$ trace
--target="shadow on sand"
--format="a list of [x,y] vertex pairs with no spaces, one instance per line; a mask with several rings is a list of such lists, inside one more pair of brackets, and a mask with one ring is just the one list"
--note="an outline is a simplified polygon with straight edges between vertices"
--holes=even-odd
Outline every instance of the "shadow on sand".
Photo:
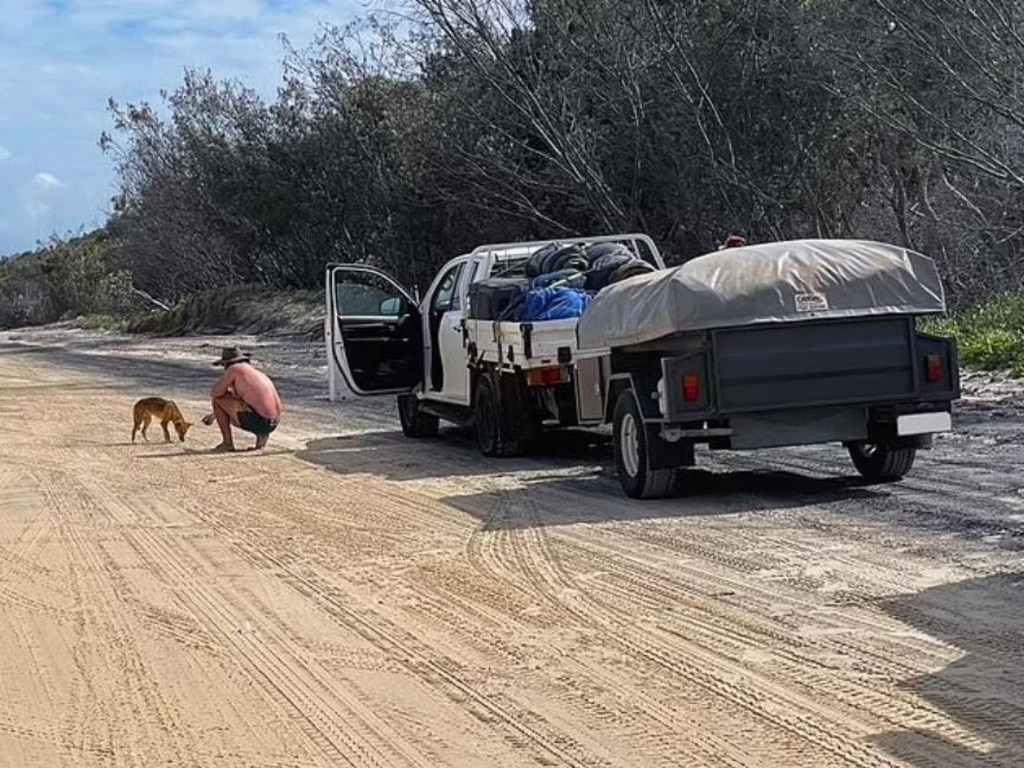
[[[97,354],[89,354],[90,350],[102,350],[102,343],[77,340],[74,348],[42,346],[37,347],[0,343],[0,352],[5,356],[37,356],[67,367],[108,378],[119,373],[126,379],[125,383],[112,385],[118,389],[140,389],[139,385],[166,386],[169,381],[177,385],[212,382],[217,370],[203,364],[204,360],[198,359],[194,362],[179,360],[166,360]],[[86,382],[82,388],[96,389],[95,382]]]
[[881,608],[892,617],[962,651],[963,657],[939,671],[900,683],[905,688],[947,715],[982,742],[989,744],[983,751],[960,744],[933,730],[894,731],[874,736],[872,740],[890,754],[916,768],[947,766],[951,768],[1018,768],[1024,764],[1024,576],[1024,572],[978,578],[931,588],[916,594],[883,602]]
[[371,473],[397,481],[454,477],[493,476],[591,463],[597,465],[611,456],[607,438],[585,432],[566,430],[546,434],[543,447],[537,454],[528,458],[497,459],[485,457],[479,452],[472,432],[451,428],[442,430],[438,439],[413,440],[396,431],[369,432],[312,440],[296,455],[300,458],[343,474]]
[[[295,454],[294,450],[284,448],[256,450],[249,446],[239,446],[233,451],[223,451],[206,448],[202,449],[185,447],[180,449],[163,453],[154,453],[138,454],[133,458],[144,459],[161,459],[192,458],[201,456],[220,457],[242,457],[255,458]],[[175,444],[162,444],[171,447]]]
[[[91,340],[76,340],[74,348],[64,348],[52,346],[27,346],[19,344],[0,343],[0,354],[7,356],[37,356],[72,369],[90,373],[109,380],[104,389],[137,393],[139,397],[155,392],[186,389],[195,391],[196,395],[205,399],[211,385],[221,371],[210,363],[215,358],[217,350],[207,350],[201,340],[197,338],[197,350],[195,359],[170,358],[165,360],[114,354],[91,354],[90,351],[101,352],[108,346],[107,342]],[[288,375],[275,374],[274,379],[283,397],[310,397],[311,391],[308,383],[294,380]],[[44,382],[30,386],[59,386],[64,389],[73,388],[96,390],[100,386],[94,381],[78,384],[48,384]]]
[[819,504],[840,500],[871,499],[881,494],[866,488],[858,477],[817,478],[786,471],[736,471],[714,472],[698,468],[683,471],[673,498],[639,501],[625,497],[614,472],[609,439],[603,435],[570,430],[547,433],[539,453],[528,458],[495,459],[482,456],[470,434],[456,430],[445,433],[440,440],[412,440],[397,432],[366,433],[313,440],[296,457],[341,474],[371,474],[396,482],[482,477],[513,488],[444,498],[444,502],[484,521],[488,527],[522,527],[617,520],[728,514]]

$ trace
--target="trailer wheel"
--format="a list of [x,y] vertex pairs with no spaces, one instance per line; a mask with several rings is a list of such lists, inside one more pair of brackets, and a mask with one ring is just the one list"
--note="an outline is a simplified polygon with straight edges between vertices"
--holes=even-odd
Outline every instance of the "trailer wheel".
[[648,458],[647,432],[635,398],[631,390],[626,388],[618,397],[613,415],[613,453],[620,482],[626,494],[633,498],[648,499],[665,497],[671,493],[676,481],[677,469],[650,469]]
[[916,455],[916,448],[907,446],[897,447],[859,441],[848,446],[848,450],[855,467],[862,476],[872,481],[892,481],[901,479],[913,466]]
[[505,457],[520,456],[527,452],[530,432],[525,426],[528,415],[518,415],[502,397],[499,374],[485,373],[479,379],[476,390],[475,403],[475,415],[477,439],[481,451],[485,456]]
[[437,436],[439,428],[439,417],[422,412],[414,395],[398,395],[397,403],[402,431],[405,436],[412,438],[428,438]]

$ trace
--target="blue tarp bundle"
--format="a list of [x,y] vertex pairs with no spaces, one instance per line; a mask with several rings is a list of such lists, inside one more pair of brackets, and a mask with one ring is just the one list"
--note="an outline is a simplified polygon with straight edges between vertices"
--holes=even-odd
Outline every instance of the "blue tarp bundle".
[[583,291],[570,287],[560,286],[533,289],[527,292],[522,321],[536,321],[553,320],[579,317],[590,302],[592,297]]

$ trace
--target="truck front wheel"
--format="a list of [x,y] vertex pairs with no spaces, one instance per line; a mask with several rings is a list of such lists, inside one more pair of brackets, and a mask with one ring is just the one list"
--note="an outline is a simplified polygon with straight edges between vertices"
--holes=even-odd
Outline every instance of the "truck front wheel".
[[619,479],[625,493],[632,498],[648,499],[665,497],[673,491],[677,473],[675,469],[652,469],[649,464],[648,434],[635,398],[631,390],[627,389],[619,395],[613,414],[613,453]]
[[901,479],[913,466],[916,455],[916,448],[907,446],[896,447],[859,441],[848,445],[848,450],[855,467],[862,476],[873,481],[892,481]]
[[414,395],[398,395],[397,404],[402,431],[405,436],[412,438],[427,438],[434,437],[438,434],[439,426],[439,421],[438,417],[425,413],[420,409],[418,401]]

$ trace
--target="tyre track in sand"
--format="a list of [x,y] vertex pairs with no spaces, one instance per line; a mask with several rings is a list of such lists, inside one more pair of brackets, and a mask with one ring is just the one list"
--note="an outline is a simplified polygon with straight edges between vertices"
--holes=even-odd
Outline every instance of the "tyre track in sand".
[[[535,752],[541,765],[598,766],[608,763],[582,753],[567,734],[530,711],[522,710],[501,692],[483,692],[462,677],[456,664],[394,623],[381,628],[382,620],[363,611],[358,617],[341,600],[331,596],[334,587],[329,579],[317,584],[300,572],[286,549],[268,561],[266,547],[245,538],[249,534],[261,535],[259,521],[241,531],[217,524],[206,509],[199,521],[210,524],[209,533],[230,545],[256,567],[265,567],[283,581],[299,587],[298,593],[310,593],[318,606],[330,605],[332,619],[345,629],[356,623],[356,629],[387,656],[401,659],[406,669],[431,688],[443,690],[464,709],[468,701],[485,715],[488,728],[504,734],[503,738],[518,751]],[[79,564],[72,571],[76,601],[98,587],[87,575],[103,570],[97,561],[104,546],[98,541],[106,538],[129,540],[149,571],[160,580],[154,562],[187,585],[186,573],[174,569],[173,558],[161,560],[155,544],[137,531],[118,524],[107,505],[110,498],[118,495],[118,487],[106,481],[118,476],[123,467],[123,458],[103,465],[105,451],[92,448],[80,451],[53,451],[47,458],[80,471],[87,478],[76,485],[70,473],[57,474],[66,487],[50,495],[49,503],[56,504],[61,496],[71,497],[82,488],[92,489],[82,502],[72,500],[63,504],[61,516],[83,519],[91,533],[103,529],[92,552],[76,531],[62,532]],[[84,712],[91,707],[96,712],[105,681],[113,677],[112,661],[103,658],[98,647],[90,645],[88,658],[78,642],[78,674],[70,709],[65,714],[65,731],[84,732]],[[103,750],[118,747],[126,762],[137,762],[137,732],[132,723],[160,721],[160,717],[138,710],[123,723],[110,715],[117,708],[112,704],[102,709],[93,734],[80,740],[100,743]],[[141,465],[122,476],[133,494],[138,492],[138,479],[152,474],[158,478],[171,475],[188,476],[193,461],[186,458],[161,469],[157,464]],[[78,627],[80,634],[129,637],[139,632],[148,619],[131,618],[137,623],[118,632],[97,631],[92,610]],[[195,612],[213,624],[220,606],[201,603],[209,597],[198,594]],[[134,683],[122,683],[129,704],[140,707],[133,699]],[[249,512],[255,503],[251,488],[242,506]],[[106,450],[109,454],[123,457],[124,450]],[[286,509],[298,506],[295,499],[284,504]],[[465,528],[462,523],[451,526],[457,530]],[[109,620],[105,606],[100,612]],[[153,680],[148,687],[159,688]],[[201,455],[194,462],[205,462]],[[127,514],[130,507],[120,507]]]
[[20,576],[37,575],[47,575],[49,571],[29,556],[40,544],[45,542],[44,535],[52,530],[52,521],[36,499],[38,483],[30,470],[0,466],[0,500],[5,508],[34,510],[35,514],[18,535],[13,549],[0,546],[0,581],[9,581],[15,573]]
[[225,645],[245,663],[251,674],[258,678],[297,714],[302,718],[306,731],[325,759],[340,759],[355,768],[431,768],[431,763],[408,744],[383,720],[345,690],[286,635],[268,622],[252,633],[239,632],[241,617],[256,613],[238,594],[200,585],[194,575],[202,570],[194,552],[181,547],[172,539],[154,536],[137,508],[126,503],[111,489],[92,480],[82,482],[82,491],[99,502],[132,547],[166,585],[174,585],[175,595],[204,628],[220,638]]
[[[865,694],[864,688],[853,691],[846,700],[832,702],[836,709],[819,708],[804,697],[821,692],[814,686],[827,687],[828,678],[820,674],[810,676],[806,684],[798,684],[789,697],[772,690],[774,677],[764,682],[768,692],[768,699],[787,707],[802,706],[811,713],[806,719],[782,723],[793,731],[851,765],[898,765],[891,760],[886,759],[870,748],[862,748],[854,738],[846,740],[828,737],[833,729],[842,730],[841,710],[845,707],[862,716],[870,715],[869,719],[881,726],[899,725],[911,722],[922,727],[949,731],[961,741],[972,739],[958,729],[949,729],[947,720],[926,709],[906,709],[894,716],[877,717],[870,710],[873,704],[885,699],[884,694]],[[551,583],[556,583],[558,591],[550,602],[561,607],[565,605],[564,594],[578,587],[563,582],[546,570],[548,561],[543,558],[536,562],[525,560],[516,552],[528,551],[529,547],[510,548],[497,543],[507,539],[512,540],[526,535],[519,531],[512,532],[501,529],[501,523],[492,517],[486,521],[482,529],[496,528],[487,537],[493,557],[500,561],[505,575],[523,572],[533,575],[535,585],[542,593]],[[743,562],[740,558],[728,556],[715,558],[715,548],[709,547],[695,555],[710,555],[712,562],[720,561],[735,567]],[[591,604],[576,612],[574,618],[585,619],[595,615],[594,610],[602,607]],[[725,665],[720,672],[727,677],[748,673],[744,668]],[[719,764],[723,764],[722,748],[719,744],[710,746],[708,753]],[[679,665],[667,665],[647,648],[646,656],[659,664],[662,669],[679,670]],[[806,660],[797,657],[798,665],[791,665],[787,670],[805,673]],[[791,746],[788,753],[791,760],[806,749],[806,744],[802,746]],[[892,677],[916,671],[908,666],[892,670]],[[539,519],[534,519],[525,527],[529,530],[544,528]],[[664,640],[671,654],[680,643],[670,638]],[[850,646],[855,656],[864,654],[865,648],[856,645]],[[678,727],[679,723],[668,718],[661,722],[667,727]],[[745,563],[745,571],[752,572],[757,570],[755,563]],[[638,647],[635,643],[625,648],[627,652],[634,653]],[[635,687],[630,690],[622,689],[629,696],[636,694]],[[474,556],[474,546],[467,549],[471,560]],[[610,634],[621,633],[621,627],[614,627]],[[767,718],[769,724],[778,725],[777,719]],[[754,697],[759,697],[760,691],[755,690]],[[755,649],[756,643],[750,642],[749,646]],[[677,732],[673,737],[678,741],[680,736]],[[708,651],[708,646],[700,646],[702,650]],[[663,745],[658,745],[657,750],[664,750]],[[789,690],[783,685],[782,693]],[[887,661],[892,662],[892,657],[887,657]],[[900,715],[906,716],[901,722]],[[689,759],[694,759],[691,751]]]
[[34,558],[35,554],[50,543],[54,530],[53,520],[38,497],[36,477],[31,471],[11,468],[0,468],[0,508],[32,510],[33,516],[16,536],[12,547],[0,547],[0,605],[6,605],[37,613],[45,613],[62,624],[72,621],[72,608],[56,604],[28,594],[36,587],[36,580],[45,580],[53,573]]
[[[900,638],[901,627],[858,615],[858,611],[845,610],[830,627],[826,609],[788,595],[773,593],[776,606],[786,606],[797,616],[805,609],[814,611],[816,619],[824,625],[813,634],[800,633],[769,613],[753,610],[767,596],[756,586],[742,593],[727,589],[729,601],[708,596],[716,582],[704,575],[707,586],[695,591],[692,582],[652,569],[648,571],[643,560],[634,556],[632,568],[622,568],[620,555],[598,554],[591,541],[585,545],[565,543],[565,551],[573,556],[574,563],[603,564],[607,573],[627,586],[611,590],[603,583],[591,593],[618,597],[619,605],[601,599],[607,609],[628,616],[627,606],[643,598],[644,593],[661,595],[650,603],[665,614],[655,622],[655,627],[728,663],[736,674],[763,677],[769,686],[782,686],[810,699],[829,702],[822,714],[838,724],[854,721],[880,728],[898,728],[909,723],[960,741],[976,742],[970,733],[950,722],[940,708],[925,702],[906,702],[892,687],[892,683],[913,677],[924,666],[940,666],[949,654],[918,635]],[[748,654],[771,654],[772,663],[752,671],[744,661]],[[844,639],[854,633],[866,638],[885,638],[884,645],[877,648],[870,640],[855,642]],[[854,667],[849,678],[837,674],[839,659]],[[685,610],[667,610],[668,604],[686,595]]]
[[[595,596],[594,584],[583,590],[566,574],[565,564],[571,561],[575,572],[587,572],[599,567],[629,581],[634,597],[659,581],[667,585],[662,595],[677,596],[693,589],[680,581],[668,584],[663,576],[649,568],[635,553],[625,556],[624,547],[595,555],[593,533],[569,535],[577,542],[558,549],[565,555],[562,568],[551,552],[552,544],[539,517],[537,506],[526,492],[513,500],[521,518],[493,538],[511,549],[518,565],[510,571],[507,556],[495,559],[506,575],[523,577],[557,610],[572,614],[577,621],[591,624],[628,654],[678,678],[701,686],[707,693],[741,707],[771,727],[782,727],[806,742],[776,756],[783,763],[797,764],[811,745],[856,766],[894,766],[900,764],[863,745],[858,738],[838,736],[852,721],[896,728],[910,722],[979,749],[983,746],[972,734],[954,725],[937,708],[919,703],[907,704],[879,694],[874,685],[860,685],[844,679],[837,693],[834,677],[826,670],[817,670],[802,657],[790,654],[785,677],[756,670],[735,660],[744,651],[757,652],[763,648],[763,638],[747,637],[732,622],[719,626],[725,616],[717,609],[703,625],[680,613],[672,615],[682,626],[670,629],[659,621],[638,631],[626,612]],[[750,583],[736,576],[716,583],[719,589],[726,584],[740,602]],[[499,493],[495,517],[509,523],[510,497]],[[737,750],[726,735],[713,746],[720,761],[722,748]],[[865,648],[850,645],[838,650],[859,659]],[[722,651],[731,645],[741,648],[732,660]],[[892,673],[906,677],[911,669],[901,664]],[[831,706],[821,704],[822,691],[830,691]],[[736,729],[749,734],[756,723]],[[751,621],[749,611],[744,611],[745,622]],[[630,568],[621,568],[622,562],[632,563]],[[776,641],[786,636],[776,631]],[[704,634],[704,643],[693,640]],[[896,655],[885,658],[893,664]]]
[[[961,479],[947,471],[926,471],[924,462],[918,462],[913,469],[893,490],[878,492],[880,509],[874,509],[871,518],[877,518],[886,513],[899,517],[916,519],[922,526],[935,527],[941,525],[961,533],[1007,535],[1024,538],[1024,518],[1011,518],[988,511],[994,502],[1015,512],[1021,512],[1021,502],[1014,498],[1014,504],[1001,503],[999,494],[1019,490],[1021,483],[1009,484],[1006,479],[1021,476],[1024,471],[1024,461],[1000,475],[1003,481]],[[811,457],[806,450],[787,457],[773,455],[756,464],[750,457],[737,459],[752,469],[757,466],[763,469],[783,469],[804,476],[816,475],[834,477],[848,472],[845,464],[838,459]],[[855,505],[843,501],[840,508],[849,509]]]
[[[556,613],[552,624],[569,617],[573,623],[605,632],[609,627],[599,614],[588,612],[588,607],[577,599],[567,600],[566,595],[579,595],[580,589],[562,574],[548,547],[547,536],[542,527],[536,525],[517,530],[508,527],[516,507],[507,493],[500,493],[490,513],[468,542],[466,550],[471,563],[479,572],[495,579],[517,583],[521,591],[531,599],[539,599]],[[629,722],[632,726],[627,737],[641,749],[646,748],[658,765],[708,765],[741,768],[751,756],[740,744],[718,736],[711,728],[694,731],[683,727],[680,715],[671,707],[646,692],[633,678],[615,674],[571,651],[567,656],[584,681],[590,679],[604,693],[609,693],[622,704],[611,712],[598,710],[598,717],[612,717],[620,728]],[[571,695],[580,684],[568,679],[566,694]],[[623,649],[628,647],[617,640],[615,645]],[[577,698],[594,700],[581,693]]]
[[[61,731],[72,734],[72,742],[78,751],[107,753],[117,758],[115,765],[145,766],[151,763],[151,750],[158,744],[169,750],[178,765],[199,767],[197,743],[182,727],[139,647],[133,626],[122,609],[111,578],[118,572],[97,538],[83,536],[83,527],[93,531],[107,527],[100,507],[85,495],[76,478],[54,468],[40,478],[40,487],[56,517],[59,533],[69,552],[69,572],[79,610],[76,622],[77,635],[72,651],[78,675]],[[58,451],[56,466],[68,465],[72,451]]]
[[[560,732],[538,718],[529,705],[509,700],[499,710],[490,705],[484,707],[491,719],[504,724],[521,737],[524,733],[524,724],[532,721],[532,734],[546,729],[550,734],[543,737],[531,736],[541,747],[560,754],[551,747],[561,741],[580,741],[580,747],[589,750],[588,764],[600,764],[598,755],[606,754],[605,760],[615,761],[605,745],[581,733],[569,738],[564,729]],[[451,513],[450,508],[428,503],[420,495],[418,505],[414,495],[406,491],[393,491],[385,486],[379,492],[375,486],[374,495],[381,503],[380,521],[391,529],[394,525],[395,514],[400,513],[404,518],[407,513],[426,524],[436,527],[438,523],[459,533],[465,534],[479,527],[474,524],[461,523],[449,526],[447,518]],[[506,658],[523,662],[523,655],[515,652],[498,637],[481,636],[465,614],[458,616],[446,608],[439,607],[437,600],[432,600],[417,582],[412,588],[419,597],[418,605],[447,622],[450,635],[459,638],[462,643],[477,640],[491,652],[503,647]],[[453,686],[456,701],[465,701],[468,683],[453,679],[453,675],[461,675],[448,652],[438,657],[439,648],[421,652],[409,648],[407,635],[404,642],[397,635],[390,635],[391,642],[399,645],[403,655],[416,661],[413,671],[430,684],[436,684],[434,678],[438,668],[435,663],[422,664],[423,658],[437,658],[447,667],[440,679]],[[658,741],[658,749],[669,752],[672,756],[652,758],[660,765],[724,765],[720,759],[695,762],[696,756],[670,746],[680,739],[666,716],[653,730],[646,734],[651,742]],[[316,509],[325,509],[318,502],[318,493],[311,491],[300,493],[287,489],[274,489],[274,495],[300,496],[305,507]],[[271,558],[264,547],[259,556],[267,560],[262,565],[287,568],[292,574],[297,564]],[[468,699],[478,704],[486,701],[485,697],[495,698],[507,696],[491,691],[484,693],[474,689]],[[372,631],[363,636],[387,653],[395,648],[380,643],[380,638]],[[309,584],[309,564],[305,563],[303,569],[304,576],[299,579]],[[381,619],[370,611],[369,616],[375,626]],[[487,611],[487,621],[495,620],[495,612]],[[602,676],[592,668],[587,668],[588,674]],[[571,684],[565,694],[570,697],[573,692]],[[575,764],[562,754],[566,764]],[[640,746],[653,746],[640,740]],[[654,707],[658,706],[653,699],[649,703]],[[407,522],[403,518],[401,525],[406,526]],[[430,674],[424,675],[424,666]],[[707,755],[712,756],[714,752],[709,750]],[[629,723],[630,727],[635,728],[635,723]],[[217,525],[211,519],[208,524]],[[340,604],[332,600],[336,608]],[[629,694],[640,692],[634,689]],[[725,765],[734,765],[730,760]],[[592,711],[598,709],[591,704]],[[627,722],[624,716],[620,722]]]
[[22,717],[17,702],[26,695],[17,683],[27,669],[32,683],[31,699],[44,702],[46,712],[53,712],[60,693],[59,687],[45,672],[53,663],[47,652],[61,642],[42,644],[37,633],[40,626],[54,622],[67,626],[74,618],[74,608],[65,609],[32,597],[31,591],[41,577],[51,582],[58,572],[37,562],[38,551],[55,533],[54,520],[33,472],[0,467],[0,510],[30,514],[31,518],[21,530],[13,547],[4,548],[4,556],[0,563],[0,582],[3,586],[0,605],[6,612],[14,608],[13,620],[5,622],[7,645],[16,653],[20,668],[9,679],[7,675],[0,677],[0,732],[14,738],[4,740],[4,747],[0,754],[0,764],[22,766],[56,760],[77,766],[82,758],[92,759],[97,763],[111,756],[104,746],[84,746],[59,727],[59,723],[45,716]]
[[[406,669],[431,688],[440,688],[452,700],[463,705],[468,701],[485,714],[489,727],[502,726],[510,736],[509,744],[518,749],[530,744],[541,753],[541,763],[571,766],[597,766],[613,764],[575,743],[576,739],[500,691],[483,691],[465,678],[451,655],[425,644],[411,633],[386,619],[360,599],[360,610],[353,609],[353,594],[339,592],[334,580],[312,568],[308,558],[298,561],[288,552],[276,553],[272,534],[286,527],[264,521],[258,526],[233,527],[224,523],[238,505],[237,520],[251,521],[252,500],[228,496],[221,499],[217,514],[211,511],[208,502],[183,500],[183,508],[219,539],[231,542],[232,548],[258,569],[271,572],[322,608],[345,629],[353,630],[388,657],[399,659]],[[273,501],[264,498],[262,508],[283,510],[281,514],[291,517],[303,510],[324,509],[322,504],[331,498],[321,490],[273,483]],[[417,507],[416,517],[426,524],[434,520],[403,492],[383,493],[381,512],[370,510],[367,514],[380,515],[381,524],[388,523],[384,518],[397,511],[403,514]],[[117,488],[94,489],[91,494],[102,494],[104,498],[116,498]],[[449,528],[462,532],[471,530],[470,524],[452,521]],[[132,507],[115,501],[114,506],[131,515]],[[258,543],[247,536],[247,529],[260,537]],[[290,503],[278,503],[278,495],[285,497]],[[286,530],[295,530],[289,523]]]
[[[442,650],[428,645],[407,629],[401,628],[380,614],[363,599],[349,592],[342,592],[334,582],[308,561],[298,566],[285,555],[274,553],[271,542],[265,541],[258,545],[246,539],[236,538],[233,545],[256,567],[272,569],[302,595],[318,604],[344,628],[353,631],[388,657],[399,660],[405,669],[429,687],[443,691],[450,700],[463,705],[468,702],[486,715],[490,727],[499,726],[508,733],[511,745],[520,748],[531,745],[541,753],[540,762],[545,765],[558,765],[594,768],[612,763],[590,752],[572,736],[516,702],[515,698],[500,691],[484,691],[465,677],[460,664]],[[221,524],[213,517],[196,510],[208,526],[221,529]]]

